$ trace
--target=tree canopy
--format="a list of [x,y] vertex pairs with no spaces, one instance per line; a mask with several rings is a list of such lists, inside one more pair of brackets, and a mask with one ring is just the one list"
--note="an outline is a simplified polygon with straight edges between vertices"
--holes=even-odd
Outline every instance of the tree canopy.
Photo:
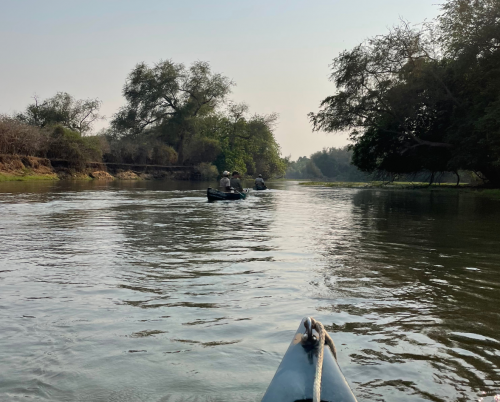
[[17,114],[16,118],[25,123],[42,128],[58,125],[61,125],[71,130],[76,131],[82,135],[88,134],[92,131],[93,125],[96,121],[104,118],[98,113],[102,103],[97,99],[77,100],[69,94],[65,92],[59,92],[54,96],[40,102],[38,97],[34,96],[34,103],[28,105],[25,112]]
[[34,103],[29,105],[24,112],[11,117],[0,116],[0,150],[47,157],[55,159],[73,159],[79,162],[74,164],[82,167],[85,163],[101,161],[115,163],[196,166],[202,177],[215,176],[225,170],[237,170],[244,175],[262,174],[266,178],[284,176],[286,163],[280,154],[280,147],[275,138],[274,131],[278,116],[274,114],[264,115],[250,114],[248,105],[232,103],[228,98],[233,82],[222,74],[213,72],[208,62],[197,61],[188,67],[181,63],[166,60],[149,67],[146,63],[138,63],[129,74],[123,88],[123,94],[126,102],[112,118],[110,127],[101,131],[98,136],[89,136],[94,122],[103,117],[98,114],[101,104],[99,100],[77,100],[67,93],[61,92],[41,102],[36,96]]
[[308,157],[303,156],[292,162],[288,162],[286,177],[293,179],[325,179],[339,181],[366,181],[370,179],[369,175],[360,171],[358,168],[351,163],[352,153],[347,147],[339,148],[330,147],[314,153]]
[[111,123],[112,129],[110,136],[116,157],[123,153],[119,148],[125,145],[130,149],[130,143],[141,144],[136,150],[137,154],[141,154],[142,161],[153,161],[164,158],[158,154],[175,152],[177,163],[191,165],[206,163],[213,163],[219,171],[228,170],[237,170],[244,174],[261,173],[267,177],[284,175],[286,165],[280,155],[280,149],[274,137],[273,129],[278,115],[272,114],[267,116],[249,115],[249,107],[244,104],[236,104],[229,101],[228,96],[234,83],[228,78],[218,73],[214,73],[207,62],[195,62],[190,67],[168,60],[150,67],[143,63],[138,64],[130,74],[125,84],[123,91],[127,104],[118,111]]
[[175,118],[183,118],[194,117],[212,112],[228,95],[233,84],[231,80],[220,74],[213,73],[208,63],[199,61],[194,63],[188,68],[183,64],[167,60],[150,67],[144,63],[139,63],[129,75],[123,89],[123,94],[127,102],[114,117],[112,124],[116,129],[133,134],[142,133],[146,128],[159,127]]
[[408,173],[428,170],[433,172],[465,170],[475,171],[494,183],[500,183],[500,0],[449,0],[444,3],[441,16],[433,22],[416,26],[403,22],[384,35],[372,38],[350,50],[345,51],[333,60],[331,79],[337,87],[337,93],[322,100],[320,112],[309,114],[315,130],[336,131],[350,130],[353,143],[353,163],[365,172],[380,170],[398,173]]

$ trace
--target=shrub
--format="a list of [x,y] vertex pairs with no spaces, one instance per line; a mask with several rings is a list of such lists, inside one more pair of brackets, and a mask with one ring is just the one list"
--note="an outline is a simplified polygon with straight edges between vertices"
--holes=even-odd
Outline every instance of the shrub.
[[213,165],[209,163],[201,163],[196,166],[196,171],[200,174],[200,178],[203,180],[216,180],[219,174],[217,168]]
[[102,157],[101,142],[99,136],[83,137],[78,133],[59,125],[54,127],[51,137],[50,146],[47,156],[54,159],[60,159],[69,161],[71,167],[79,168],[80,169],[85,167],[88,162],[102,161]]
[[131,139],[117,139],[109,138],[109,149],[105,154],[103,159],[107,162],[116,163],[139,164],[171,165],[176,163],[178,159],[178,153],[171,147],[158,141],[152,141],[147,138],[139,141]]
[[202,163],[206,163],[213,162],[221,152],[221,148],[218,141],[215,139],[204,137],[198,137],[193,138],[184,148],[184,163],[192,165],[198,165]]
[[36,127],[25,124],[11,117],[0,115],[0,153],[3,154],[32,156],[40,156],[44,157],[48,149],[49,143],[49,136],[47,131]]
[[105,135],[98,135],[96,136],[99,142],[100,150],[101,148],[102,155],[109,153],[111,151],[110,144],[108,140]]
[[152,163],[158,165],[168,165],[175,164],[178,160],[178,155],[176,151],[171,147],[164,144],[158,143],[153,147],[152,156]]
[[109,152],[105,153],[104,158],[104,162],[119,163],[126,163],[133,164],[137,153],[138,149],[138,144],[131,141],[126,140],[122,140],[110,139],[109,142],[110,148]]

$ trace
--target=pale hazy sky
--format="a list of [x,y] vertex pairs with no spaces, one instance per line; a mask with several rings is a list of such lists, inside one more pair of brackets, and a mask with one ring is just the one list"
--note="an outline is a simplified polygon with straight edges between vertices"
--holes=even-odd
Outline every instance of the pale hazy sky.
[[236,82],[231,99],[249,104],[251,111],[260,114],[276,112],[281,116],[275,134],[285,156],[291,154],[293,158],[310,154],[324,147],[346,145],[346,135],[313,133],[307,117],[307,112],[316,111],[322,98],[334,93],[335,87],[328,81],[329,64],[340,51],[351,48],[368,37],[384,33],[402,17],[414,23],[433,18],[439,13],[439,0],[191,0],[178,1],[162,0],[0,0],[0,114],[23,110],[35,93],[43,99],[63,90],[78,98],[98,98],[103,102],[102,113],[109,117],[124,103],[121,91],[127,75],[138,62],[154,63],[164,58],[188,64],[196,60],[208,61],[215,72],[221,72]]

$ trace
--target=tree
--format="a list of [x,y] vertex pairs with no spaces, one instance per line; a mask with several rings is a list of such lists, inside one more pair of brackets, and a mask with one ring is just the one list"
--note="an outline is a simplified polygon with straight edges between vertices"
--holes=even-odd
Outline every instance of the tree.
[[97,136],[82,136],[77,132],[60,125],[54,127],[51,135],[50,146],[47,152],[48,159],[62,159],[68,161],[70,166],[79,170],[84,169],[88,162],[100,162],[102,159],[102,147],[101,138]]
[[332,158],[327,149],[323,149],[323,151],[317,152],[311,155],[311,160],[319,169],[324,176],[333,178],[339,175],[339,168],[337,160],[334,158]]
[[176,146],[179,154],[179,160],[183,163],[184,156],[183,147],[190,136],[194,135],[194,118],[208,115],[224,102],[233,84],[231,80],[223,75],[212,72],[208,63],[199,61],[194,63],[188,68],[183,64],[167,60],[150,67],[144,63],[138,64],[130,74],[123,89],[123,94],[127,102],[113,118],[112,125],[115,130],[123,135],[136,136],[147,130],[154,132],[166,142]]
[[98,113],[102,102],[97,99],[77,100],[69,94],[64,92],[59,92],[54,96],[41,102],[37,96],[34,97],[34,102],[27,107],[24,113],[20,113],[15,117],[22,122],[42,128],[50,126],[61,125],[71,130],[76,131],[82,135],[88,134],[92,131],[93,125],[96,121],[105,118]]
[[454,61],[457,79],[460,84],[459,100],[464,107],[456,114],[450,134],[459,145],[454,156],[454,163],[459,166],[476,172],[496,185],[500,185],[500,72],[499,68],[500,62],[500,2],[496,0],[456,0],[447,2],[443,7],[443,13],[439,18],[439,26],[441,30],[440,40],[445,44],[444,49],[446,58]]
[[325,148],[321,151],[313,153],[309,158],[305,157],[301,157],[296,161],[288,163],[286,174],[287,178],[304,179],[312,179],[324,177],[329,180],[342,181],[365,181],[370,179],[368,175],[362,172],[355,166],[351,163],[352,153],[347,146],[342,148]]
[[0,154],[35,156],[45,156],[46,152],[50,145],[50,138],[48,132],[37,127],[23,123],[18,120],[8,116],[0,115]]
[[248,116],[248,106],[244,104],[233,105],[229,106],[226,114],[221,116],[219,128],[214,131],[222,147],[222,152],[216,162],[220,170],[232,169],[237,170],[241,173],[250,175],[261,174],[266,178],[285,175],[286,164],[280,155],[280,148],[274,136],[274,129],[278,116],[274,113],[267,115],[258,115]]
[[342,52],[333,62],[331,79],[337,85],[337,93],[323,100],[320,111],[309,115],[315,130],[336,131],[351,130],[353,161],[363,171],[384,170],[397,173],[405,173],[429,170],[434,172],[467,169],[480,172],[492,182],[500,183],[500,75],[497,70],[500,60],[500,2],[496,0],[448,0],[443,7],[443,12],[437,21],[415,28],[404,22],[385,35],[370,39],[351,50]]
[[[264,116],[248,116],[248,105],[231,103],[227,101],[233,82],[225,76],[212,72],[207,62],[195,62],[188,68],[182,64],[167,60],[150,67],[143,63],[138,64],[129,75],[122,92],[128,103],[114,115],[108,135],[113,151],[109,158],[117,161],[122,155],[129,160],[136,160],[140,150],[143,160],[148,161],[155,153],[160,144],[172,147],[177,153],[179,163],[199,166],[214,163],[219,170],[238,170],[243,174],[247,173],[252,174],[257,171],[269,177],[283,175],[286,166],[280,155],[280,149],[274,137],[273,129],[277,116],[273,114]],[[140,143],[142,147],[131,146]]]
[[217,158],[221,151],[219,142],[215,139],[209,138],[202,136],[198,135],[191,138],[185,149],[185,162],[192,165],[198,165],[201,163],[209,163],[213,162]]

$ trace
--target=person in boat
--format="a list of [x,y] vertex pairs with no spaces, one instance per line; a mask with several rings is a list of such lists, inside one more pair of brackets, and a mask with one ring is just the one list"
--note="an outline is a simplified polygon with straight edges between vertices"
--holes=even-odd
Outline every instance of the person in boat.
[[264,187],[265,185],[264,179],[262,178],[262,174],[259,174],[257,178],[255,179],[255,183],[256,187]]
[[221,178],[219,186],[221,191],[228,192],[230,192],[231,188],[230,180],[229,177],[229,173],[228,171],[224,171],[223,173],[223,177]]
[[243,192],[244,191],[240,181],[240,177],[239,172],[235,171],[234,171],[230,180],[230,187],[235,190],[239,192]]

